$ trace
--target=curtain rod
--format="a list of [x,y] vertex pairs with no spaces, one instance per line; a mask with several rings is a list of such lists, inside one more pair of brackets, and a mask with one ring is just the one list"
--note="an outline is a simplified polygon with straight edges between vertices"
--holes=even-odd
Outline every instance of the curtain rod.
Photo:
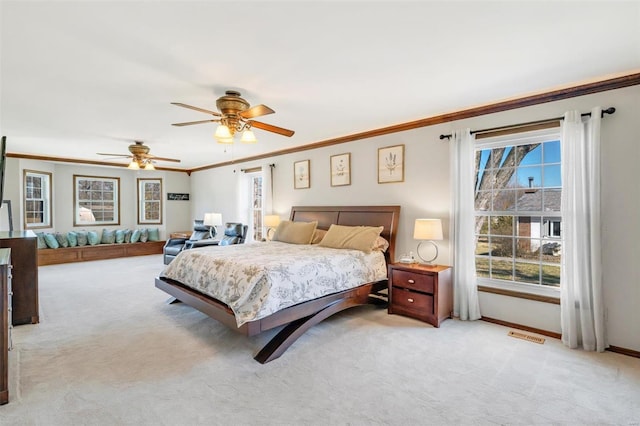
[[[565,118],[563,117],[554,118],[548,119],[529,122],[510,125],[478,130],[471,131],[470,134],[482,133],[486,133],[514,128],[544,124],[562,120]],[[612,114],[616,111],[615,107],[610,107],[601,111],[601,117],[604,117],[605,114]],[[441,134],[439,138],[442,139],[450,139],[452,136],[452,134]],[[582,117],[591,116],[591,112],[581,114]]]
[[[262,166],[258,166],[258,167],[249,168],[245,169],[240,169],[241,172],[248,173],[260,171],[262,170]],[[273,163],[267,165],[272,169],[275,168],[275,164]]]

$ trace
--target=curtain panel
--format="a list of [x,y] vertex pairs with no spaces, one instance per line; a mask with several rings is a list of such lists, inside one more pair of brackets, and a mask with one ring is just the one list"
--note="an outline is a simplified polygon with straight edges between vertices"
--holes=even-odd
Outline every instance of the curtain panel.
[[561,323],[563,343],[569,347],[602,352],[608,346],[605,336],[602,282],[600,203],[600,138],[601,108],[597,107],[592,110],[590,118],[583,120],[579,111],[570,111],[565,114],[562,126],[562,176],[563,188],[561,202],[563,226],[563,261],[561,271]]
[[462,320],[475,320],[481,318],[477,290],[475,260],[475,243],[474,168],[475,137],[467,129],[454,131],[450,143],[452,198],[450,232],[453,243],[453,272],[454,294],[454,315]]

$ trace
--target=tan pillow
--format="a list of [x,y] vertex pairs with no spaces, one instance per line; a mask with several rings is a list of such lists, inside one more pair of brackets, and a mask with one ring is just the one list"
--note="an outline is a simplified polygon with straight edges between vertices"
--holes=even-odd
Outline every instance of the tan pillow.
[[309,222],[303,222],[283,221],[277,227],[272,240],[277,241],[295,244],[310,244],[317,225],[317,221]]
[[319,229],[315,229],[312,239],[311,244],[316,244],[320,243],[327,232],[326,230]]
[[381,236],[378,236],[374,242],[372,249],[373,251],[378,250],[384,252],[388,249],[389,245],[389,243],[386,239]]
[[371,252],[375,241],[382,231],[384,227],[354,226],[345,226],[332,224],[323,239],[319,244],[319,246],[334,248],[354,249],[362,251],[367,253]]

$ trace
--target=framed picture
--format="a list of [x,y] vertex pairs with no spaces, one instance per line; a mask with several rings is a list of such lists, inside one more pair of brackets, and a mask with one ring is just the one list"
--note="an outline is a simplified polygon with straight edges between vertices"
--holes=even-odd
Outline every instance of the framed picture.
[[301,189],[310,188],[310,160],[304,160],[302,161],[294,162],[294,189]]
[[332,156],[330,158],[331,182],[331,186],[342,186],[351,184],[350,173],[350,153],[341,154]]
[[378,149],[378,183],[404,182],[404,145],[397,145]]

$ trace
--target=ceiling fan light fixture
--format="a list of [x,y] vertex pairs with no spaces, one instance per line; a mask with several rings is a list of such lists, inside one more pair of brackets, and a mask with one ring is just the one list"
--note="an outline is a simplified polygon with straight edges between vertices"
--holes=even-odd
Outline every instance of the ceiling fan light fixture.
[[257,140],[252,130],[248,129],[245,129],[242,134],[241,141],[243,143],[251,144],[256,143],[257,143]]
[[233,143],[231,142],[222,142],[228,140],[232,140],[233,137],[228,126],[224,124],[220,124],[217,128],[214,135],[217,140],[221,143]]
[[136,160],[137,159],[132,159],[132,160],[128,166],[126,167],[132,170],[138,170],[141,168]]

